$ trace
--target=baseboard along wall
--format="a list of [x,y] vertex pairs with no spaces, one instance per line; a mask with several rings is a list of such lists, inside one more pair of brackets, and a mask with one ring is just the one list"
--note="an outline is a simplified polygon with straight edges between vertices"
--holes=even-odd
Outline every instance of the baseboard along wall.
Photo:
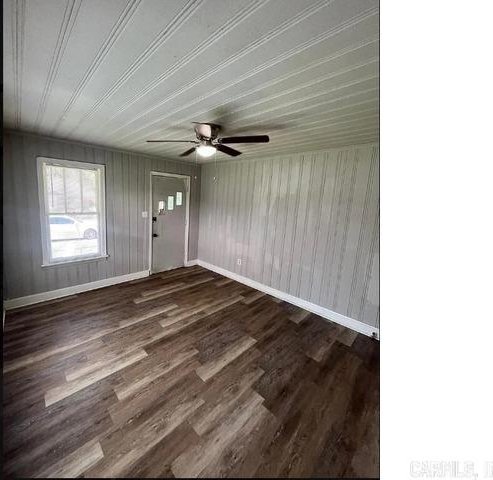
[[[191,260],[186,263],[186,267],[198,265],[256,289],[316,314],[328,320],[368,336],[379,339],[379,329],[310,302],[286,293],[230,271],[201,260]],[[4,310],[9,310],[25,306],[43,302],[92,290],[149,276],[149,270],[124,275],[105,279],[83,284],[8,300],[4,300]]]
[[341,325],[362,334],[379,339],[379,329],[364,323],[315,304],[260,283],[256,281],[198,259],[197,264],[207,269],[215,272],[282,300],[316,314],[330,321]]
[[64,288],[12,299],[4,300],[4,308],[8,310],[47,301],[84,292],[133,280],[149,276],[149,270],[145,270],[124,275],[113,277],[92,282]]

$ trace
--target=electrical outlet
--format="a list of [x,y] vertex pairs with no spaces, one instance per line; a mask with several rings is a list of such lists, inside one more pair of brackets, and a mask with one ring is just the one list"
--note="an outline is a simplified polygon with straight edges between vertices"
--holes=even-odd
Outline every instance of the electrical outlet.
[[241,266],[242,260],[241,262],[241,258],[238,258],[237,261],[237,265],[240,266]]

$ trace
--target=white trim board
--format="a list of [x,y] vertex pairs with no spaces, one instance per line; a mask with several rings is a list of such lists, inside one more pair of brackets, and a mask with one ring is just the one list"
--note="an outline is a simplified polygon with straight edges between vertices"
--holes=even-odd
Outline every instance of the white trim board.
[[149,271],[147,270],[104,279],[88,283],[40,293],[22,297],[6,300],[4,302],[4,306],[5,310],[8,310],[38,303],[63,297],[72,295],[83,292],[117,284],[149,276]]
[[203,261],[197,260],[198,265],[251,287],[304,309],[320,316],[324,318],[360,333],[371,337],[375,335],[379,340],[379,329],[359,321],[330,310],[326,308],[286,293],[230,271]]

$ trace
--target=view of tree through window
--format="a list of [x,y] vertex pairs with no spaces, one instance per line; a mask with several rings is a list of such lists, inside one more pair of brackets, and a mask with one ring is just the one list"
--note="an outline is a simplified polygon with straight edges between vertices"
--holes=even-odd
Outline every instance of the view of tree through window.
[[44,217],[47,227],[47,237],[45,241],[49,256],[49,261],[61,261],[101,255],[105,254],[101,238],[100,225],[104,224],[104,220],[101,203],[102,193],[100,189],[104,188],[104,170],[98,166],[85,168],[46,163],[42,165],[45,207]]

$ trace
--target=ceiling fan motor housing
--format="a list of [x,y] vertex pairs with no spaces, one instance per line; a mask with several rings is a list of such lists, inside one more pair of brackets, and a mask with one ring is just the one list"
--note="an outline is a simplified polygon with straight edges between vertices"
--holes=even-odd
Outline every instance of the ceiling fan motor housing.
[[204,140],[212,140],[216,139],[219,133],[220,129],[219,125],[214,124],[210,123],[195,123],[194,128],[196,135],[197,139],[201,141]]

